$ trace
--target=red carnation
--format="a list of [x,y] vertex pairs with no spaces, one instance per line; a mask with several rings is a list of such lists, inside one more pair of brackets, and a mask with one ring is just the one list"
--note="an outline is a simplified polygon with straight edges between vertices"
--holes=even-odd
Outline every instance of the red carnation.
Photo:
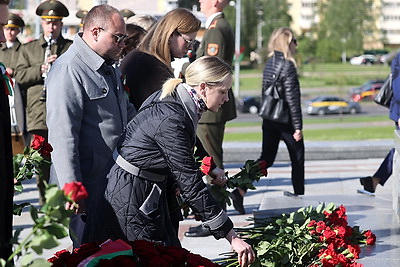
[[205,175],[209,175],[209,173],[215,168],[215,164],[214,163],[213,158],[208,156],[209,157],[204,157],[202,161],[202,166],[201,164],[200,169]]
[[81,182],[73,182],[65,184],[63,190],[65,195],[70,197],[73,201],[77,202],[88,197],[88,193],[86,189]]
[[363,234],[366,238],[366,244],[369,245],[374,245],[376,241],[376,237],[375,234],[373,234],[371,230],[367,230],[369,231],[365,231]]

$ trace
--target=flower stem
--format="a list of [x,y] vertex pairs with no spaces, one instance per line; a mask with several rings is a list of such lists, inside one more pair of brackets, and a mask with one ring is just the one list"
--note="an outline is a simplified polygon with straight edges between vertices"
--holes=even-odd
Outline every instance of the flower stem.
[[35,231],[34,229],[32,232],[28,234],[28,235],[19,245],[9,257],[7,260],[7,262],[11,262],[15,256],[19,254],[22,250],[22,249],[25,245],[27,243],[31,240],[30,239],[34,233]]

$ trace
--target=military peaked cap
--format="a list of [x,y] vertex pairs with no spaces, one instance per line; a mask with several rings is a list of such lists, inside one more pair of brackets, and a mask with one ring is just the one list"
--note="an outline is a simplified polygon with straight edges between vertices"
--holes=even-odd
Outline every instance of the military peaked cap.
[[86,10],[79,10],[78,12],[77,10],[76,17],[81,19],[80,26],[84,25],[83,24],[84,19],[88,13],[88,11]]
[[21,28],[25,26],[25,24],[22,18],[16,14],[10,12],[8,17],[7,24],[3,27],[14,28]]
[[76,17],[79,18],[84,19],[88,13],[88,11],[86,10],[79,10],[78,12],[77,10]]
[[128,9],[123,9],[119,11],[122,16],[126,18],[128,18],[134,16],[135,14],[134,12]]
[[60,2],[56,0],[47,0],[39,5],[36,10],[36,14],[39,16],[44,19],[51,20],[60,20],[64,17],[65,17],[69,16],[69,12],[65,5]]

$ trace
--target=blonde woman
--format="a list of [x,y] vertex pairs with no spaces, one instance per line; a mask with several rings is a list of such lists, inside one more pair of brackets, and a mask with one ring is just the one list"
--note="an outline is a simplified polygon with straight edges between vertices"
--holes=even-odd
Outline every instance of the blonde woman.
[[182,58],[187,54],[188,50],[192,48],[198,31],[201,25],[200,21],[193,13],[186,9],[178,8],[169,12],[165,15],[154,25],[151,28],[139,45],[138,50],[134,50],[125,57],[121,64],[120,68],[122,73],[126,78],[126,84],[130,89],[130,100],[138,110],[144,100],[154,92],[161,89],[163,83],[168,79],[174,77],[173,69],[171,67],[172,58]]
[[304,195],[304,144],[302,132],[302,117],[300,99],[300,89],[296,67],[296,63],[293,57],[296,51],[297,41],[291,29],[283,27],[276,29],[272,34],[268,46],[269,54],[270,58],[267,62],[263,72],[262,95],[264,98],[264,92],[276,77],[277,81],[276,84],[278,88],[280,97],[284,99],[284,104],[286,108],[282,117],[287,117],[286,121],[280,122],[264,118],[262,126],[263,134],[262,151],[260,159],[266,161],[269,168],[273,164],[277,153],[280,140],[284,141],[288,149],[292,165],[292,173],[291,177],[295,195]]
[[[85,228],[89,241],[100,241],[108,238],[134,240],[142,239],[162,242],[167,245],[180,245],[169,215],[167,197],[169,193],[166,188],[167,179],[171,174],[178,184],[184,197],[194,212],[217,239],[226,238],[238,254],[242,266],[246,266],[254,261],[255,255],[251,247],[235,234],[232,222],[227,215],[216,203],[202,180],[202,175],[193,156],[193,146],[195,142],[196,128],[202,113],[207,110],[217,112],[221,105],[228,101],[228,91],[232,84],[232,71],[228,65],[216,57],[205,56],[191,63],[186,70],[186,83],[181,79],[171,78],[164,84],[162,90],[154,94],[145,101],[142,108],[127,126],[126,130],[114,152],[114,164],[108,173],[103,192]],[[215,180],[226,180],[222,175]]]

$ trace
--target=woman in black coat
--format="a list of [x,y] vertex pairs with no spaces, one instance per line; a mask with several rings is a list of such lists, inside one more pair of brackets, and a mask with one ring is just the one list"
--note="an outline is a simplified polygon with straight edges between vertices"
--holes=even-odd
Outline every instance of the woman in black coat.
[[263,72],[262,94],[264,99],[264,93],[276,76],[277,78],[276,84],[279,91],[279,95],[283,98],[286,109],[283,109],[288,120],[284,122],[279,122],[264,118],[262,126],[263,134],[262,151],[260,159],[267,161],[268,167],[272,166],[276,157],[280,140],[284,141],[288,149],[292,165],[292,173],[291,177],[295,195],[304,195],[304,144],[302,132],[302,116],[300,98],[300,90],[295,61],[293,56],[296,51],[297,43],[296,39],[291,29],[283,27],[276,29],[272,34],[268,46],[270,58],[267,62]]
[[[178,184],[182,194],[195,214],[217,239],[225,237],[239,256],[239,261],[245,266],[254,261],[255,256],[252,247],[236,236],[232,222],[227,215],[216,203],[202,180],[202,174],[193,155],[197,124],[203,111],[209,110],[215,112],[228,100],[228,91],[232,83],[232,73],[229,66],[216,57],[203,57],[190,64],[186,71],[186,83],[182,83],[182,79],[169,79],[163,86],[162,90],[154,93],[145,101],[135,117],[130,121],[114,152],[114,164],[108,174],[101,193],[88,218],[85,230],[86,241],[100,241],[110,238],[114,239],[159,241],[167,245],[180,245],[169,215],[167,197],[170,192],[166,191],[167,177],[173,177]],[[215,177],[217,184],[226,178]]]

